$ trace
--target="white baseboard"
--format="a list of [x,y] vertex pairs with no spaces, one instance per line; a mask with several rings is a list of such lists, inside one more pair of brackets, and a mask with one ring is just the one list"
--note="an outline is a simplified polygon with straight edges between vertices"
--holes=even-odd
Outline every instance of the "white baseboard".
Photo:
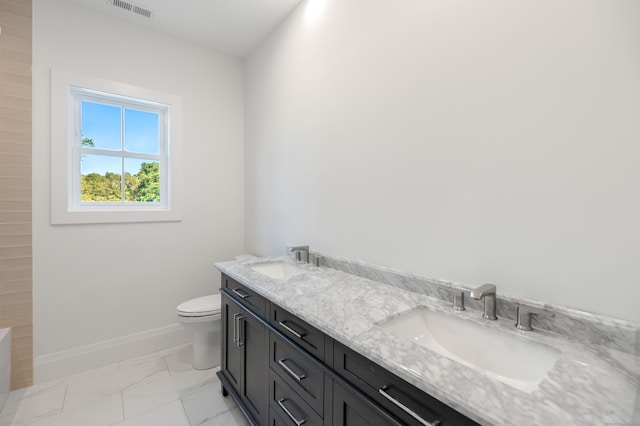
[[178,324],[172,325],[113,339],[71,349],[51,354],[35,357],[34,362],[34,383],[38,384],[104,366],[189,342],[193,340],[193,335]]

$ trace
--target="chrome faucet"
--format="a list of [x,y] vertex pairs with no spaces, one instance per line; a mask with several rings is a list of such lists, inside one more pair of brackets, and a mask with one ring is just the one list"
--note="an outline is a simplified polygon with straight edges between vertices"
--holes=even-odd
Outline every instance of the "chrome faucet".
[[483,300],[484,304],[484,309],[483,318],[490,320],[497,320],[496,311],[496,286],[492,284],[485,284],[475,289],[471,290],[470,297],[477,300]]
[[309,263],[309,247],[310,246],[307,245],[303,246],[293,246],[289,248],[289,251],[295,253],[296,262],[299,263]]

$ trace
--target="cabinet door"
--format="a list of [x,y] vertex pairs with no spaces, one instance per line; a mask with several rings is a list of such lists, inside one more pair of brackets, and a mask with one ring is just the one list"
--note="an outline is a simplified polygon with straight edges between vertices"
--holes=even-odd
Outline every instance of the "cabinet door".
[[237,345],[238,329],[238,318],[242,315],[241,308],[227,296],[223,293],[221,298],[222,304],[222,354],[221,358],[222,370],[229,382],[234,386],[236,393],[240,394],[241,386],[242,348]]
[[268,332],[267,328],[254,314],[247,310],[222,291],[222,306],[223,333],[222,342],[222,373],[233,388],[234,393],[239,397],[241,403],[251,419],[251,424],[264,425],[268,424],[269,389],[268,384],[269,352]]
[[403,425],[394,419],[366,398],[360,395],[358,392],[351,389],[346,389],[339,381],[334,381],[333,406],[333,426],[399,426]]
[[243,375],[241,396],[250,412],[259,424],[267,424],[268,420],[269,398],[269,351],[268,330],[261,322],[246,311],[238,321],[239,343],[243,353],[242,364]]

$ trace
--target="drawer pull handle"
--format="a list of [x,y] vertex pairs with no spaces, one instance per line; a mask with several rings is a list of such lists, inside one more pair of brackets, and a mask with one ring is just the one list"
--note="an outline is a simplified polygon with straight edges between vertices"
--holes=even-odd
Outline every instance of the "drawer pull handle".
[[232,289],[232,292],[239,296],[241,299],[245,299],[251,296],[252,295],[246,292],[241,289]]
[[278,321],[278,324],[288,331],[292,334],[299,339],[302,339],[306,334],[307,333],[303,332],[300,333],[295,330],[286,324],[286,320],[284,321]]
[[385,391],[389,388],[386,385],[379,389],[379,393],[383,396],[401,409],[423,425],[426,426],[437,426],[441,424],[441,420],[437,419],[432,422],[425,420],[412,410],[394,398],[388,393]]
[[244,328],[242,324],[240,323],[245,319],[245,315],[240,315],[237,320],[238,324],[238,337],[237,346],[243,346],[244,344]]
[[238,322],[238,317],[241,316],[241,313],[235,313],[233,316],[233,335],[234,343],[236,343],[237,345],[238,339],[238,326],[237,328]]
[[277,401],[278,404],[291,420],[298,426],[299,426],[303,425],[306,421],[306,419],[301,420],[297,420],[291,412],[284,406],[284,402],[287,401],[286,397],[281,399]]
[[307,377],[306,374],[297,375],[292,369],[285,364],[286,361],[291,361],[285,358],[284,358],[277,361],[280,366],[293,378],[297,381],[299,382]]

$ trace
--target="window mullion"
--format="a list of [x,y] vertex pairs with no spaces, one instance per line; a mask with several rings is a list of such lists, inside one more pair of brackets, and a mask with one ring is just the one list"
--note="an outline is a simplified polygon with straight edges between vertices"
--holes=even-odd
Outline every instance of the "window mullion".
[[121,159],[121,202],[125,202],[125,161],[124,152],[125,154],[124,126],[126,125],[125,120],[125,108],[121,106],[121,154],[122,152]]

